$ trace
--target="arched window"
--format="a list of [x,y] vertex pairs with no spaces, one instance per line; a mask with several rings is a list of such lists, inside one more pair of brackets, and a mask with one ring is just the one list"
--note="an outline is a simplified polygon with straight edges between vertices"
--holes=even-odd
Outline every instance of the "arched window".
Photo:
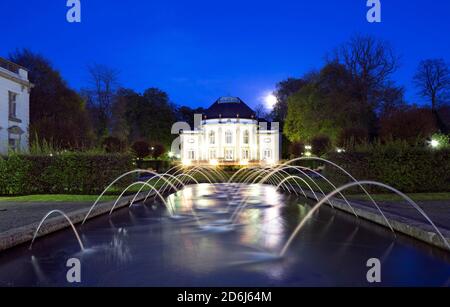
[[249,145],[249,134],[248,130],[245,130],[243,136],[243,143],[247,145],[248,143]]
[[229,130],[228,129],[225,133],[225,140],[226,144],[231,144],[232,142],[232,132]]
[[215,143],[215,133],[214,131],[210,131],[209,136],[209,143],[212,145],[216,144]]

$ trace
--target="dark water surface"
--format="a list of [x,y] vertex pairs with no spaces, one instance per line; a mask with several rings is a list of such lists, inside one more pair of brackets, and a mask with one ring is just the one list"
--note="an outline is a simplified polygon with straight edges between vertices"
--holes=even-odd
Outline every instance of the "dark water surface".
[[[278,259],[272,256],[279,252],[294,229],[311,207],[307,200],[279,193],[273,187],[257,185],[249,186],[212,185],[202,184],[197,186],[191,186],[169,197],[169,201],[176,206],[176,212],[186,216],[176,219],[170,218],[167,210],[162,203],[137,204],[117,211],[111,216],[101,216],[77,227],[87,250],[81,252],[71,228],[37,240],[32,251],[28,250],[28,244],[0,253],[0,286],[74,286],[66,281],[67,260],[75,257],[81,260],[81,286],[370,286],[366,278],[368,258],[378,258],[381,262],[381,286],[450,286],[450,258],[448,253],[401,235],[395,236],[387,229],[339,211],[323,206],[306,225],[293,242],[284,258]],[[238,218],[238,225],[231,231],[222,224],[230,215],[225,213],[229,203],[237,203],[247,196],[250,203]],[[193,205],[196,210],[201,228],[192,216]],[[236,207],[230,206],[230,212]]]

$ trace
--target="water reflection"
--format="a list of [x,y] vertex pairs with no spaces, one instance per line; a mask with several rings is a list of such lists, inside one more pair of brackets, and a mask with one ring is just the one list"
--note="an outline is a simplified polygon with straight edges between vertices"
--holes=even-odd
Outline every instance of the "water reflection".
[[[166,207],[159,203],[137,204],[131,208],[118,209],[112,216],[103,216],[86,223],[82,229],[83,240],[92,248],[82,254],[78,253],[76,244],[68,231],[59,232],[37,241],[32,257],[21,247],[10,250],[0,255],[0,285],[65,285],[65,261],[70,257],[81,256],[83,268],[83,285],[122,286],[297,286],[367,285],[365,267],[367,259],[378,256],[389,271],[383,279],[384,285],[444,285],[450,276],[449,255],[400,235],[394,240],[390,232],[377,225],[356,219],[351,215],[324,207],[317,212],[293,243],[284,259],[274,257],[297,225],[305,216],[313,203],[306,200],[277,192],[273,186],[258,185],[238,186],[218,185],[214,188],[207,184],[189,186],[168,198],[183,219],[169,219]],[[190,213],[195,209],[203,225],[220,225],[232,212],[226,212],[230,201],[241,201],[247,197],[254,203],[243,210],[233,231],[217,232],[200,230]]]

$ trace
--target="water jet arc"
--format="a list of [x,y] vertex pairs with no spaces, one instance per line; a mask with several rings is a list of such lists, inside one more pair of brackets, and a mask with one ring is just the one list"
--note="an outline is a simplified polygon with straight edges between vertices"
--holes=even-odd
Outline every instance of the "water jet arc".
[[51,215],[55,213],[62,215],[69,223],[77,239],[81,249],[83,251],[85,250],[84,246],[76,229],[74,225],[70,219],[63,211],[59,210],[52,210],[46,214],[39,224],[35,232],[29,248],[31,251],[34,242],[37,237],[38,234],[40,229],[47,218]]
[[421,214],[431,225],[442,240],[449,251],[450,251],[450,245],[447,240],[436,226],[422,209],[409,197],[396,189],[385,184],[373,181],[357,181],[345,185],[332,192],[326,196],[313,207],[303,219],[293,232],[284,246],[281,250],[279,255],[282,257],[284,256],[293,240],[300,231],[304,226],[305,224],[319,208],[329,200],[335,195],[347,189],[355,186],[372,185],[382,187],[391,191],[395,193],[403,198]]

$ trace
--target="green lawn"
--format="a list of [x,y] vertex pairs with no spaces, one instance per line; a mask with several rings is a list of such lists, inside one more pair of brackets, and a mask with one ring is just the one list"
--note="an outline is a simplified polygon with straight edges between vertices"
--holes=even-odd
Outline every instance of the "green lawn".
[[[12,197],[0,197],[0,203],[9,202],[93,202],[97,199],[98,195],[73,195],[58,194],[54,195],[32,195]],[[102,198],[103,201],[107,200],[108,201],[115,200],[118,196],[111,195],[107,195]]]
[[[16,196],[10,197],[8,196],[0,197],[0,203],[11,202],[94,202],[97,198],[100,193],[97,195],[80,195],[58,194],[27,195],[23,196]],[[122,193],[123,189],[116,187],[111,187],[107,192],[101,199],[103,201],[108,201],[115,200]],[[126,196],[127,195],[138,192],[142,185],[136,185],[127,190]],[[163,182],[162,180],[155,184],[156,180],[148,182],[158,188],[162,186]],[[148,191],[150,190],[147,186],[142,191]]]

